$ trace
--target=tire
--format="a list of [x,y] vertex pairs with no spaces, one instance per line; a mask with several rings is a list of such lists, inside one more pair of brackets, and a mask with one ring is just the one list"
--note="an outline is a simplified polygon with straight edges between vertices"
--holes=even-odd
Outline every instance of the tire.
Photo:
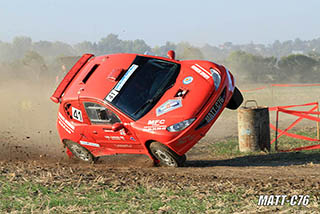
[[226,107],[229,109],[234,110],[235,110],[241,105],[243,101],[243,97],[241,93],[237,87],[235,87],[233,94],[229,102]]
[[72,141],[66,141],[65,145],[75,157],[79,160],[86,162],[93,163],[97,161],[99,159],[92,155],[90,151],[89,151],[85,148],[80,145],[79,144]]
[[160,164],[161,166],[178,167],[182,166],[186,159],[186,156],[184,155],[180,156],[166,146],[158,142],[152,142],[150,146],[150,150],[152,154],[156,159],[160,161]]

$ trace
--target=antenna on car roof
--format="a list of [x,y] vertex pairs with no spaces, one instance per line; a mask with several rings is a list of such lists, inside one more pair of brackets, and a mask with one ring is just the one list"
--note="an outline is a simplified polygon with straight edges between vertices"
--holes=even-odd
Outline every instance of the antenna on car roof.
[[84,88],[80,88],[78,92],[77,91],[78,99],[79,103],[80,101],[80,97],[81,91],[84,91]]

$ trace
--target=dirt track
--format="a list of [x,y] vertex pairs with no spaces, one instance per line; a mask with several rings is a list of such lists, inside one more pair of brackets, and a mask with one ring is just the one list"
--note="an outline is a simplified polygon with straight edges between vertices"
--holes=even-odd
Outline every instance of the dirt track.
[[2,104],[0,115],[2,119],[0,135],[0,174],[27,175],[35,176],[38,174],[43,175],[47,173],[56,174],[65,178],[78,180],[80,175],[84,179],[94,179],[102,176],[108,182],[119,182],[126,185],[148,182],[154,186],[161,186],[165,185],[178,187],[191,186],[201,189],[212,188],[222,191],[231,191],[238,186],[250,190],[252,194],[315,194],[319,198],[320,180],[320,156],[304,156],[298,153],[292,153],[296,161],[292,162],[292,157],[284,155],[254,156],[235,158],[216,159],[206,152],[206,145],[227,136],[235,136],[236,130],[235,112],[226,111],[205,138],[188,153],[188,160],[184,167],[178,169],[162,168],[155,168],[146,156],[134,155],[123,155],[104,157],[95,165],[77,163],[67,158],[62,147],[59,142],[55,127],[57,105],[49,101],[49,97],[54,89],[54,84],[43,86],[32,86],[27,82],[21,82],[13,87],[8,83],[1,83],[0,94],[5,100]]

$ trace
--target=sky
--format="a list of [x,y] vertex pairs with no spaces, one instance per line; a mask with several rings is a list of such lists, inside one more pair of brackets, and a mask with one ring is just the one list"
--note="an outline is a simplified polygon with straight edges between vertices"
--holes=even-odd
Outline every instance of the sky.
[[190,1],[184,0],[160,0],[156,1],[146,0],[94,0],[90,1],[86,0],[0,0],[0,41],[11,42],[15,36],[29,36],[34,41],[44,40],[51,41],[60,41],[72,44],[84,41],[98,42],[102,38],[111,33],[118,34],[120,39],[127,40],[144,39],[149,46],[162,45],[167,41],[178,43],[182,41],[197,45],[202,45],[207,43],[211,45],[218,45],[228,41],[237,44],[256,43],[269,44],[277,40],[283,41],[297,39],[308,40],[320,37],[320,0],[270,0],[266,1],[252,0],[194,0]]

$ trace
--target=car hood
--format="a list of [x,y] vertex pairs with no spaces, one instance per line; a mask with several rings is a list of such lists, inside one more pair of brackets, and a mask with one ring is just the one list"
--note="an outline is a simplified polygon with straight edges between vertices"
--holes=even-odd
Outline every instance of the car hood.
[[208,100],[215,92],[215,86],[210,69],[211,68],[216,69],[221,75],[221,79],[223,72],[219,66],[211,62],[203,61],[181,61],[181,69],[174,86],[165,92],[165,93],[154,107],[142,118],[139,120],[143,123],[151,124],[155,121],[159,121],[168,125],[188,119],[196,117]]

